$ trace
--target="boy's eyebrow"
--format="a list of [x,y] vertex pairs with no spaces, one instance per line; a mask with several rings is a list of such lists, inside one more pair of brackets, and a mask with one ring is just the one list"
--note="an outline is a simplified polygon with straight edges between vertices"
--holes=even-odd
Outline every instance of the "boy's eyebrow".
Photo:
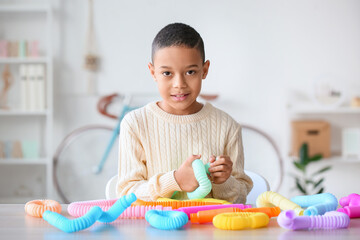
[[200,67],[196,64],[191,65],[187,66],[187,68],[198,67],[196,68]]
[[[198,67],[196,68],[200,67],[196,64],[193,64],[186,67],[187,68]],[[160,66],[160,68],[164,68],[168,69],[172,67],[164,66]]]

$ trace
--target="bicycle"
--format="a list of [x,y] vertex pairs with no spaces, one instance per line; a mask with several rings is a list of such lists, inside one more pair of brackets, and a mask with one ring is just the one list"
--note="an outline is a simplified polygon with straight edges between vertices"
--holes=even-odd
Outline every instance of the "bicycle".
[[[69,203],[73,201],[95,199],[99,198],[99,188],[104,189],[107,180],[117,172],[117,161],[110,161],[105,166],[105,162],[109,159],[117,159],[116,152],[112,147],[117,144],[117,140],[120,130],[120,124],[125,114],[139,107],[139,106],[130,107],[133,96],[130,94],[126,95],[112,94],[100,98],[97,105],[98,112],[107,117],[118,120],[115,127],[104,125],[90,125],[78,128],[69,133],[62,141],[56,149],[53,159],[53,182],[59,196],[64,203]],[[118,116],[109,113],[108,106],[120,99],[122,102],[122,108]],[[84,190],[80,195],[80,189]]]
[[[120,123],[126,113],[139,107],[139,106],[131,107],[132,95],[124,95],[113,94],[100,98],[97,107],[98,111],[103,115],[118,120],[114,128],[106,125],[91,125],[82,127],[74,130],[65,137],[58,147],[53,158],[53,179],[55,187],[61,199],[65,203],[70,203],[74,201],[78,201],[103,198],[102,194],[109,179],[116,175],[118,166],[117,157],[117,151],[114,151],[113,145],[117,145],[118,137],[120,130]],[[245,158],[249,159],[247,150],[250,149],[250,157],[260,158],[258,149],[251,150],[255,142],[266,140],[268,147],[270,146],[270,151],[275,153],[279,167],[279,174],[267,175],[266,169],[259,173],[267,179],[271,178],[273,175],[277,176],[278,180],[273,189],[278,191],[283,181],[283,161],[280,152],[273,139],[263,131],[259,129],[245,124],[241,124],[243,131],[243,138],[244,144],[249,143],[251,147],[245,147]],[[118,116],[109,113],[108,106],[119,98],[122,100],[123,106]],[[209,102],[217,97],[213,95],[202,95],[201,97]],[[250,170],[258,172],[250,163]],[[263,139],[259,141],[259,136]],[[112,159],[115,161],[108,161]]]

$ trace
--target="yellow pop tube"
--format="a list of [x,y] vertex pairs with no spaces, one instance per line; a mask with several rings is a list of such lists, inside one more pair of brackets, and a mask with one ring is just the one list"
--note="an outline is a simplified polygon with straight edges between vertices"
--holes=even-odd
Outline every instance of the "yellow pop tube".
[[294,210],[297,215],[299,216],[303,215],[304,210],[300,206],[286,198],[279,194],[275,192],[269,191],[267,191],[259,195],[256,201],[256,206],[259,207],[272,207],[276,206],[280,207],[281,210]]
[[231,213],[224,213],[217,215],[213,218],[213,225],[217,228],[225,230],[239,230],[247,228],[258,228],[267,226],[269,222],[269,217],[265,213],[259,212],[233,212]]

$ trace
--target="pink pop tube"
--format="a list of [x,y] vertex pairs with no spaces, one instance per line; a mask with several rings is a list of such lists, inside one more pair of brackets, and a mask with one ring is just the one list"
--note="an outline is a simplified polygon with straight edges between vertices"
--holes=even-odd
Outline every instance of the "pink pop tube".
[[337,209],[338,212],[342,212],[346,214],[351,218],[360,218],[360,206],[344,206],[346,207]]
[[281,212],[277,219],[279,225],[284,228],[294,230],[299,230],[306,229],[310,230],[315,229],[329,229],[346,228],[349,226],[350,220],[349,216],[343,213],[334,211],[327,212],[323,215],[313,216],[296,216],[294,210],[288,210]]
[[70,204],[69,205],[67,209],[68,212],[71,216],[78,217],[82,216],[87,212],[94,206],[99,206],[103,211],[107,211],[118,199],[111,199],[109,200],[99,200],[85,201],[73,202]]
[[243,209],[252,207],[251,205],[237,204],[225,204],[221,205],[212,205],[200,206],[188,207],[184,207],[174,210],[177,211],[181,211],[187,214],[187,215],[190,220],[190,214],[199,212],[200,211],[210,210],[224,208],[231,208],[231,207]]
[[346,206],[359,206],[360,204],[360,195],[355,193],[353,193],[351,194],[346,197],[341,198],[339,202],[341,206],[345,207]]
[[[111,207],[117,200],[118,199],[114,199],[110,200],[96,200],[92,201],[76,202],[70,204],[67,209],[69,214],[74,217],[81,217],[85,215],[91,208],[95,206],[99,206],[103,211],[108,211]],[[157,210],[172,210],[172,208],[170,207],[164,207],[160,205],[156,206],[132,206],[127,208],[118,218],[119,219],[130,218],[145,218],[145,215],[148,210],[156,209]]]

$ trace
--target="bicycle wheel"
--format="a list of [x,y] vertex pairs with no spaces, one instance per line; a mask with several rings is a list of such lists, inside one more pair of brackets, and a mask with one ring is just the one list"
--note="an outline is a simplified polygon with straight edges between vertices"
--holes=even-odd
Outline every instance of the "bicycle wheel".
[[94,125],[79,128],[73,131],[61,142],[53,158],[54,170],[53,174],[55,187],[60,197],[64,203],[68,203],[76,201],[81,201],[105,198],[105,189],[107,181],[113,176],[117,174],[117,154],[118,138],[114,143],[107,160],[99,174],[94,171],[99,164],[113,134],[113,128],[108,126]]

